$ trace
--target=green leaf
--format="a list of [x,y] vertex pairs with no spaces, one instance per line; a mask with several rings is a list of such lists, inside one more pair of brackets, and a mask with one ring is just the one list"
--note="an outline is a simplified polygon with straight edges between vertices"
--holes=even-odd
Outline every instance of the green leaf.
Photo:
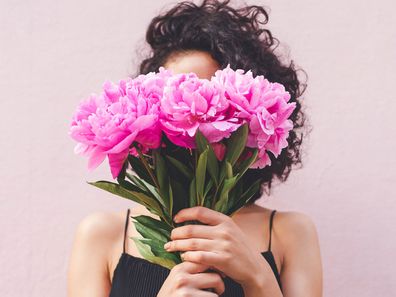
[[203,134],[198,130],[196,131],[195,140],[197,148],[197,149],[201,154],[207,147],[208,149],[208,161],[207,168],[208,166],[208,171],[213,180],[216,185],[217,186],[219,182],[219,178],[218,177],[219,173],[219,169],[218,160],[211,145],[209,143]]
[[[228,209],[232,208],[237,202],[239,200],[243,193],[243,185],[242,183],[237,181],[235,185],[231,191],[230,189],[228,200]],[[239,180],[239,179],[240,178],[236,179]]]
[[161,207],[156,200],[142,193],[128,190],[124,188],[118,184],[106,181],[98,181],[96,182],[87,182],[87,183],[121,197],[131,200],[140,204],[146,207],[150,210],[155,214],[161,217],[165,217],[163,211]]
[[154,166],[155,173],[161,190],[163,188],[165,189],[167,185],[167,181],[166,177],[167,171],[165,162],[161,154],[158,150],[153,150]]
[[169,204],[168,211],[170,218],[172,218],[173,210],[173,192],[172,187],[169,176],[168,178],[168,182],[169,194]]
[[171,252],[167,252],[163,247],[166,242],[161,241],[156,239],[151,239],[142,238],[140,241],[150,246],[151,252],[156,256],[174,261],[174,262],[178,261],[178,255],[175,253]]
[[197,201],[200,206],[203,201],[204,195],[203,197],[204,190],[205,178],[206,174],[207,158],[208,149],[205,149],[200,155],[198,161],[198,163],[196,171],[196,185]]
[[140,159],[132,155],[128,155],[128,159],[129,163],[131,166],[133,171],[142,179],[154,186],[155,184],[152,179],[150,175],[147,171],[144,165]]
[[227,161],[225,161],[226,173],[226,178],[228,178],[228,179],[233,177],[233,169],[231,163]]
[[190,182],[184,182],[179,180],[175,178],[171,178],[173,179],[170,179],[170,184],[172,188],[173,199],[173,203],[172,216],[181,210],[181,209],[186,208],[189,206],[189,190]]
[[159,188],[159,186],[155,177],[152,169],[146,160],[138,145],[137,146],[136,142],[134,146],[137,152],[138,152],[139,158],[147,173],[150,176],[151,180],[156,187]]
[[140,254],[147,260],[155,264],[157,264],[166,268],[171,269],[177,264],[182,262],[181,261],[177,262],[167,259],[159,257],[156,257],[151,251],[150,246],[140,241],[140,239],[135,237],[130,237],[134,242]]
[[137,221],[133,223],[135,227],[137,232],[144,238],[149,239],[156,239],[165,242],[169,241],[170,237],[167,236],[170,235],[170,233],[165,235],[156,228],[153,228],[149,226],[143,224]]
[[238,169],[235,171],[240,174],[239,175],[241,178],[247,170],[248,170],[251,165],[252,164],[256,161],[258,153],[258,149],[254,149],[251,156],[239,164]]
[[229,178],[233,177],[233,171],[232,164],[225,158],[224,158],[221,165],[220,178],[220,186],[223,182],[224,178]]
[[236,131],[231,134],[227,141],[227,149],[225,158],[232,164],[230,165],[234,165],[243,151],[244,150],[247,139],[248,133],[248,124],[246,123],[242,125],[241,125]]
[[203,203],[203,206],[209,208],[211,208],[211,203],[212,199],[208,199],[206,197]]
[[229,191],[233,188],[236,183],[236,182],[238,175],[228,179],[225,179],[223,186],[220,192],[220,196],[218,201],[216,202],[215,206],[215,210],[216,210],[223,213],[227,211],[228,203],[228,197]]
[[141,188],[126,180],[123,180],[119,179],[116,181],[120,184],[119,185],[128,190],[133,191],[140,192],[144,192],[144,193],[147,191],[143,191]]
[[254,183],[252,183],[248,189],[241,195],[238,197],[240,197],[229,209],[226,214],[230,216],[246,204],[260,189],[261,183],[261,179],[257,179]]
[[212,188],[214,183],[212,179],[210,179],[207,184],[206,184],[204,193],[204,197],[207,197],[207,195]]
[[212,202],[212,197],[208,197],[208,194],[213,188],[214,181],[212,179],[208,179],[210,180],[206,183],[203,198],[203,200],[201,204],[202,206],[209,207],[209,209]]
[[209,143],[205,137],[199,129],[196,131],[195,138],[196,148],[199,154],[201,154],[209,145]]
[[132,216],[132,219],[150,228],[154,229],[158,229],[161,233],[165,235],[170,234],[173,227],[169,225],[165,222],[158,220],[155,218],[145,215],[139,215],[137,216]]
[[137,176],[132,175],[127,172],[126,171],[126,175],[128,178],[130,180],[143,192],[147,195],[153,198],[159,203],[166,209],[167,205],[164,200],[159,193],[157,188],[153,186],[149,183],[142,179]]
[[168,213],[170,213],[169,208],[170,204],[169,197],[169,180],[167,175],[167,171],[165,161],[158,150],[153,150],[154,166],[155,172],[159,186],[159,191],[162,198],[163,203],[165,207],[168,211]]
[[180,173],[181,173],[189,180],[191,180],[193,178],[193,174],[191,169],[183,163],[178,160],[177,159],[167,155],[166,157],[174,167],[178,169]]
[[195,176],[191,181],[189,189],[189,206],[192,207],[197,206],[196,188],[196,181]]

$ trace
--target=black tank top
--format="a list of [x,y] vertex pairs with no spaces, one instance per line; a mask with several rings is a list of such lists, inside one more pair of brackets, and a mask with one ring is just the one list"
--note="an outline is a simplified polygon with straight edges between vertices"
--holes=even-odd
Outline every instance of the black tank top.
[[[115,269],[114,272],[111,289],[109,297],[156,297],[168,275],[170,274],[170,270],[157,264],[152,263],[145,259],[131,255],[125,252],[125,241],[129,219],[130,210],[128,208],[124,233],[123,252]],[[282,290],[280,278],[272,251],[271,250],[271,234],[273,217],[276,211],[277,210],[273,210],[270,217],[269,228],[270,235],[269,238],[269,246],[267,251],[261,253],[271,267],[274,273],[280,288]],[[228,277],[223,278],[225,286],[225,292],[220,296],[225,297],[240,297],[244,296],[243,290],[239,283],[236,282]]]

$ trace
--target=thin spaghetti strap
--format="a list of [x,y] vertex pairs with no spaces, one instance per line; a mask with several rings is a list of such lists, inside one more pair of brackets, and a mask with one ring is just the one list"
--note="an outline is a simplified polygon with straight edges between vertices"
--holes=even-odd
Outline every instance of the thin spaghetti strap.
[[127,230],[128,226],[129,218],[130,209],[128,207],[126,219],[124,232],[123,245],[123,253],[125,253],[125,243],[127,234]]
[[275,214],[276,210],[273,210],[270,217],[269,230],[269,244],[268,251],[271,251],[271,242],[272,232],[273,218]]

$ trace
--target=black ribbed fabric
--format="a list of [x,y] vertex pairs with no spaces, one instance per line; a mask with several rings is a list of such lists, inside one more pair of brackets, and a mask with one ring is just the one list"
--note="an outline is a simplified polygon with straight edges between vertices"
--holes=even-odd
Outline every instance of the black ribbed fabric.
[[[114,272],[111,289],[109,297],[156,297],[159,291],[170,272],[170,270],[157,264],[152,263],[145,259],[133,256],[125,252],[125,235],[124,237],[124,249]],[[220,296],[225,297],[240,297],[244,296],[242,288],[239,284],[228,277],[223,278],[225,286],[225,292]],[[271,213],[269,228],[270,232],[269,247],[267,251],[262,252],[263,257],[267,260],[273,271],[280,287],[282,289],[279,275],[273,254],[271,250],[271,234],[273,217],[276,210]],[[129,218],[129,210],[128,208],[127,219],[125,229],[125,234],[127,229]]]

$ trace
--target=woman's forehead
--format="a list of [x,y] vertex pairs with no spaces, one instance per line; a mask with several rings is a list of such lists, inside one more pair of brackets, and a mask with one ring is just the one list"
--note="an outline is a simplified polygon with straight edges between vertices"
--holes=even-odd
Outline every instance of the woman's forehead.
[[186,51],[188,52],[179,53],[171,56],[164,64],[164,68],[169,69],[175,74],[182,73],[187,73],[192,72],[196,73],[199,78],[204,79],[202,78],[210,79],[219,68],[219,65],[217,61],[213,59],[209,53],[202,51]]

